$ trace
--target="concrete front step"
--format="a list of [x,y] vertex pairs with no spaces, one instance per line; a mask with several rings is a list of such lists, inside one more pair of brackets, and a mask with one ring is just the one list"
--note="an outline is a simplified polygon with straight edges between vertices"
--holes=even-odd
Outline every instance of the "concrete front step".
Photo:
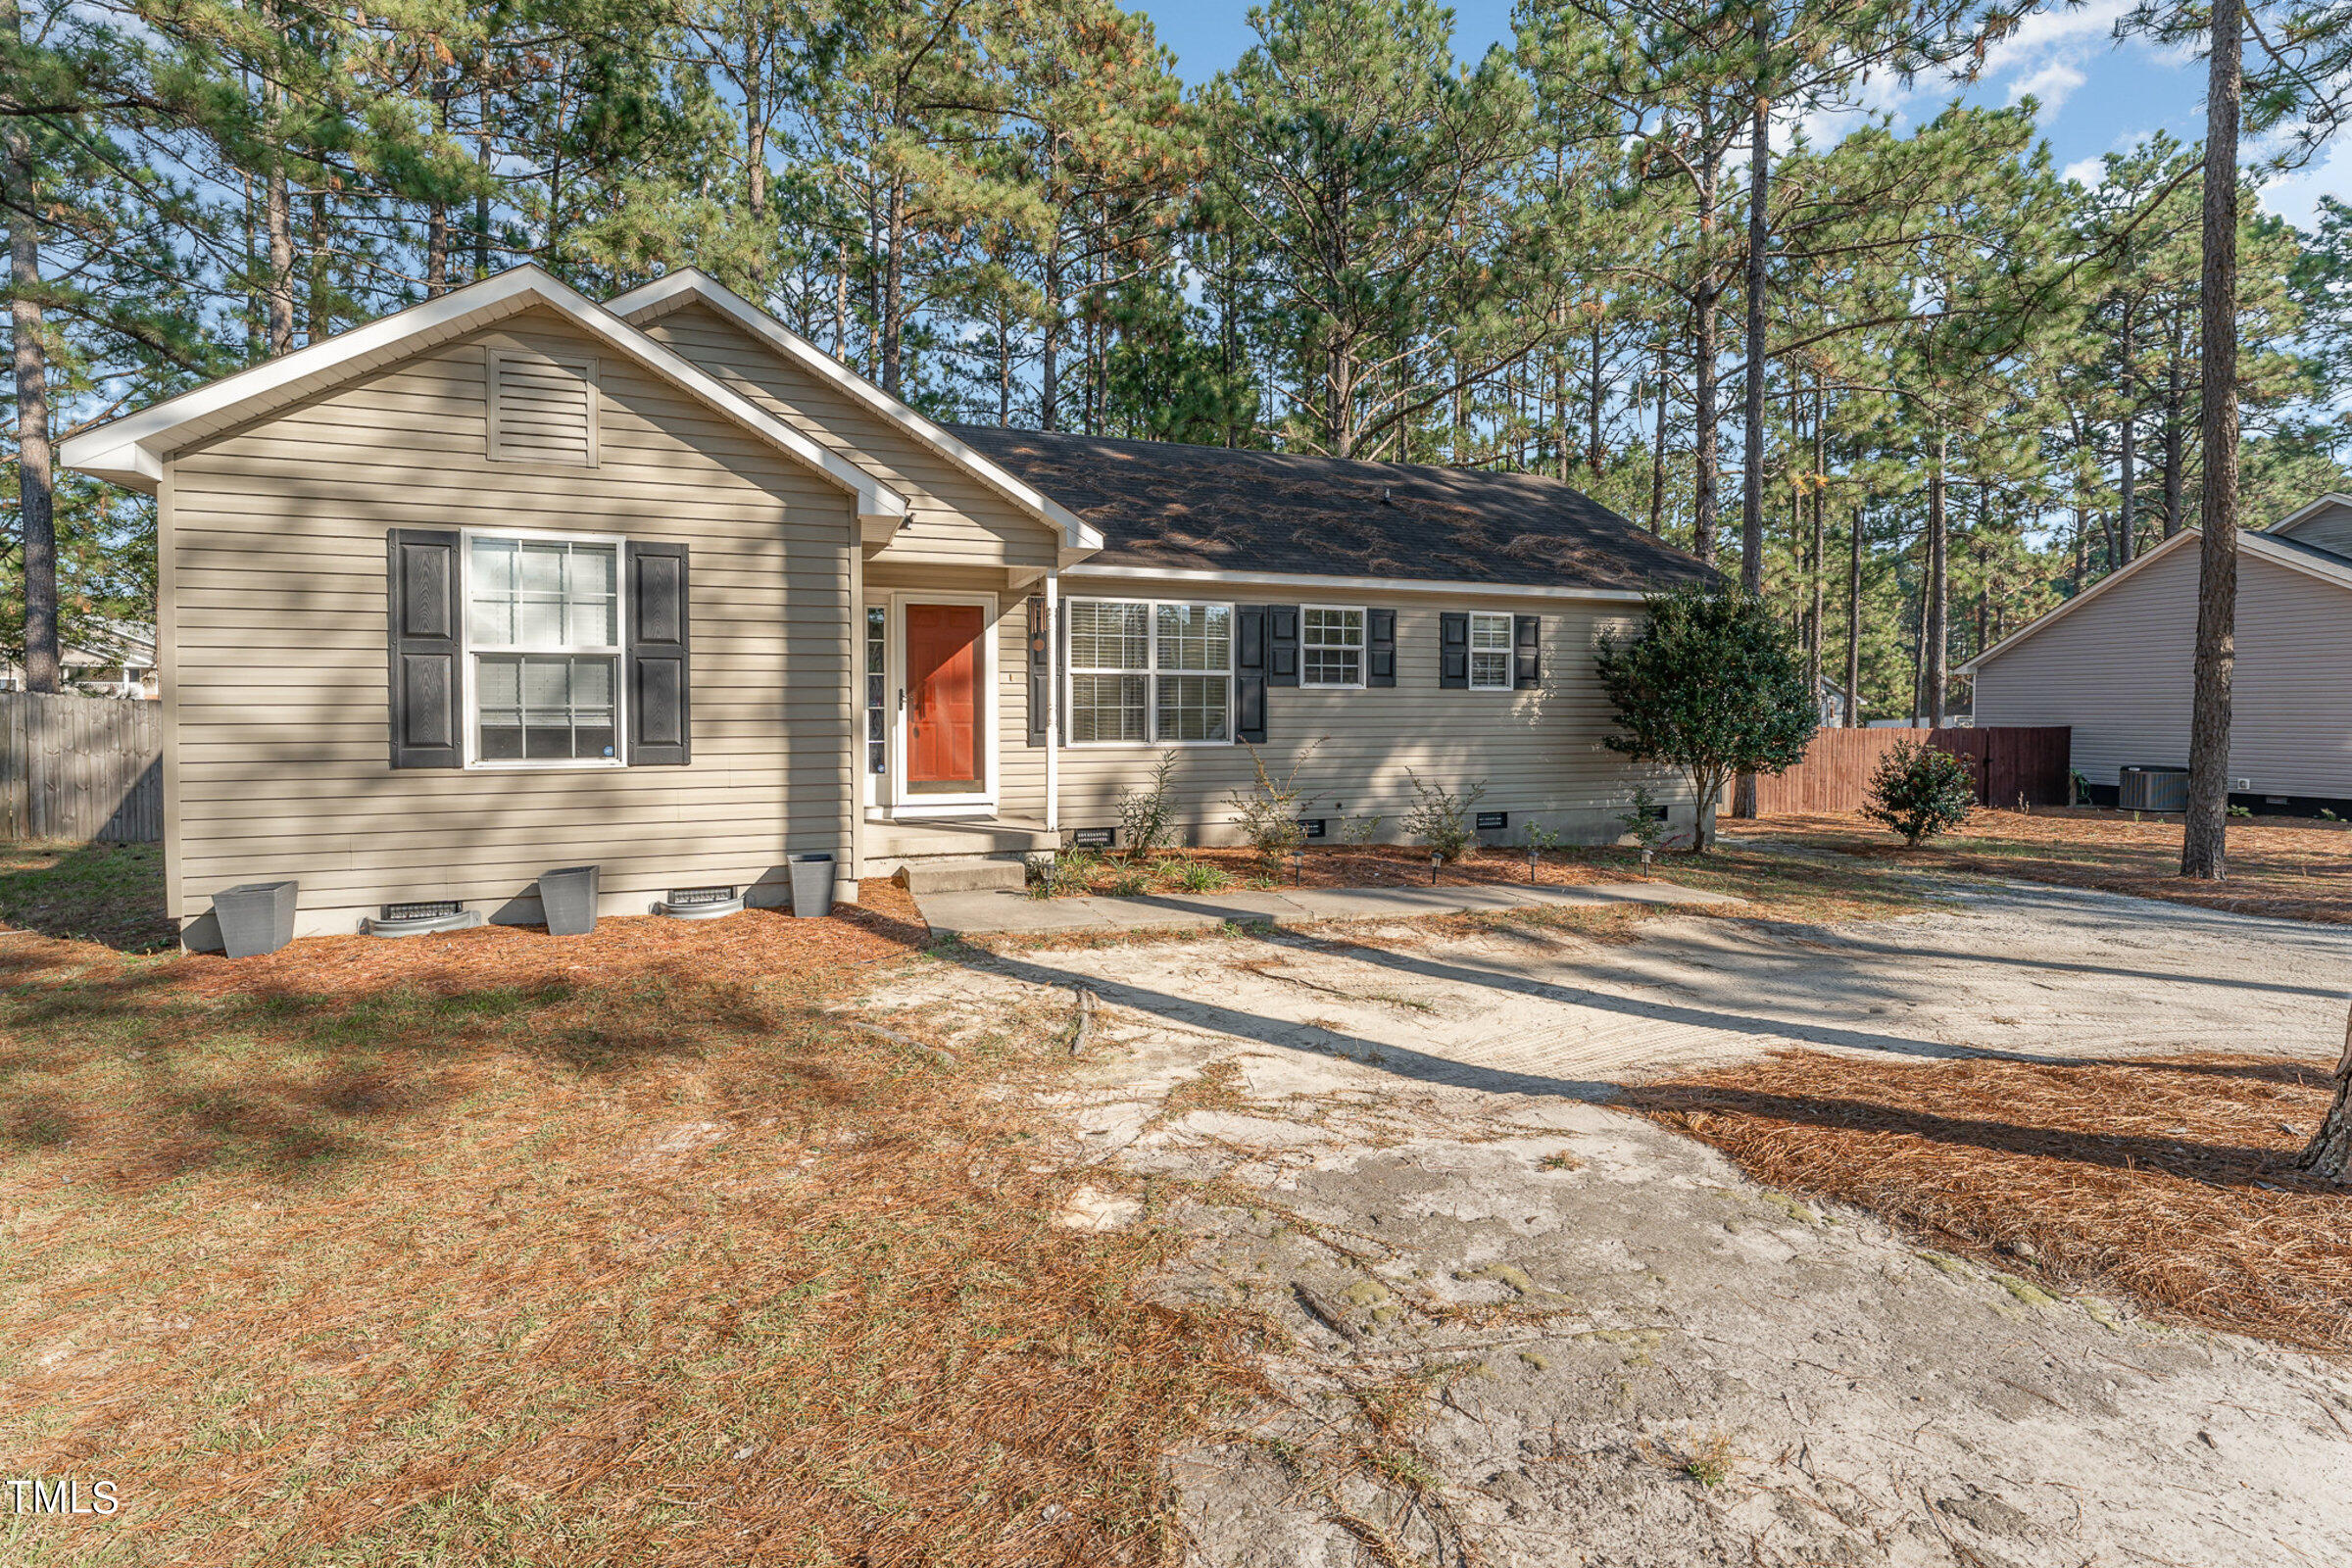
[[902,861],[894,873],[915,897],[946,893],[1004,890],[1020,891],[1026,884],[1026,868],[1022,857],[926,857]]

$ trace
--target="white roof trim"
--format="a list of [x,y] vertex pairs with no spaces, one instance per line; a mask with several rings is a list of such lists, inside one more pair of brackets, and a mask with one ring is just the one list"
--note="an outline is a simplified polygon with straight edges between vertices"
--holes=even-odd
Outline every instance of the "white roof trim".
[[538,305],[553,310],[598,341],[640,364],[752,431],[857,498],[859,516],[904,516],[906,500],[863,470],[764,412],[699,368],[534,265],[524,265],[418,304],[70,437],[60,446],[60,461],[77,470],[151,493],[161,479],[164,462],[173,452],[300,399]]
[[2352,496],[2330,491],[2269,526],[2264,532],[2284,535],[2301,523],[2328,507],[2337,506],[2352,509]]
[[1105,540],[1094,526],[792,331],[762,310],[696,269],[686,267],[607,301],[608,309],[637,323],[696,299],[710,306],[783,356],[992,488],[1046,524],[1060,529],[1064,550],[1093,551],[1103,547]]
[[[1981,667],[2155,562],[2200,538],[2202,530],[2189,526],[2123,568],[2104,577],[2088,589],[2048,612],[1970,661],[1956,667],[1956,673],[1974,675]],[[2240,549],[2259,559],[2352,591],[2352,562],[2340,566],[2308,554],[2307,550],[2268,538],[2265,532],[2240,530],[2237,536]]]
[[1506,584],[1461,580],[1432,580],[1260,571],[1127,566],[1092,561],[1062,569],[1063,579],[1081,583],[1098,579],[1115,579],[1234,587],[1264,586],[1272,588],[1356,593],[1443,595],[1456,597],[1473,595],[1641,604],[1646,596],[1640,590]]

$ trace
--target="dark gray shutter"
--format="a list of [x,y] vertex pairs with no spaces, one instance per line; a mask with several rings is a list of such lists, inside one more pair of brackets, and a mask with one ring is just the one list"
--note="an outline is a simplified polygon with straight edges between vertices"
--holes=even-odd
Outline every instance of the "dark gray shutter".
[[1469,685],[1469,617],[1467,612],[1454,612],[1441,613],[1441,657],[1440,687],[1449,689],[1467,689]]
[[1026,602],[1027,692],[1027,746],[1044,747],[1048,742],[1052,693],[1050,625],[1044,595],[1031,595]]
[[1267,634],[1266,680],[1268,685],[1276,687],[1297,687],[1299,683],[1299,612],[1297,606],[1266,606]]
[[1238,606],[1235,612],[1235,738],[1238,743],[1262,744],[1266,741],[1267,633],[1268,609],[1256,606]]
[[[1055,634],[1060,665],[1064,671],[1068,670],[1070,651],[1070,600],[1064,598],[1058,601]],[[1060,745],[1070,745],[1070,726],[1069,704],[1065,699],[1058,707],[1056,711]]]
[[1534,615],[1516,615],[1514,619],[1514,686],[1520,690],[1541,686],[1541,618]]
[[1394,610],[1373,609],[1366,611],[1366,684],[1370,687],[1394,687],[1396,683],[1396,613]]
[[625,579],[628,593],[629,640],[626,655],[630,765],[683,765],[691,760],[691,703],[689,577],[688,548],[682,544],[630,543],[626,549]]
[[389,760],[391,768],[455,768],[464,765],[460,728],[459,533],[453,530],[395,529],[387,540]]

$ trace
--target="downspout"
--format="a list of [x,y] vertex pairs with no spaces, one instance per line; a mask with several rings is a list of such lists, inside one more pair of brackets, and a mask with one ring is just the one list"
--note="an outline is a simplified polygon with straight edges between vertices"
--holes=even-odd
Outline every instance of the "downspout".
[[1050,833],[1058,833],[1058,754],[1060,749],[1058,715],[1059,693],[1061,680],[1058,601],[1059,567],[1057,564],[1047,571],[1044,584],[1045,618],[1048,647],[1048,688],[1046,721],[1045,795],[1045,826]]

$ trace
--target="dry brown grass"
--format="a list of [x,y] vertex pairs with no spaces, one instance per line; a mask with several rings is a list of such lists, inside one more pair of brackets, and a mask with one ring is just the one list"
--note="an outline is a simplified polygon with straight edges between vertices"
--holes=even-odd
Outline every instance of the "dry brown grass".
[[1633,1106],[1726,1152],[1758,1182],[1865,1206],[1936,1245],[2072,1289],[2129,1296],[2162,1318],[2259,1335],[2329,1352],[2352,1351],[2352,1196],[2288,1170],[2331,1098],[2328,1063],[2257,1055],[2200,1054],[2046,1064],[1982,1057],[1940,1062],[1891,1061],[1790,1049],[1768,1059],[1643,1087],[1627,1094]]
[[1121,1563],[1168,1558],[1160,1455],[1254,1386],[1225,1324],[1144,1302],[1130,1287],[1174,1242],[1151,1232],[1085,1236],[1053,1223],[1070,1178],[1038,1157],[1020,1086],[1064,1064],[1026,1034],[954,1039],[951,1062],[841,1025],[838,1009],[862,976],[912,952],[908,910],[884,907],[848,920],[610,921],[584,940],[489,931],[419,942],[306,941],[263,962],[135,957],[26,934],[0,939],[0,1201],[11,1258],[0,1294],[0,1462],[7,1472],[114,1479],[124,1503],[114,1519],[20,1521],[12,1544],[33,1560],[141,1563]]
[[1882,826],[1851,813],[1769,817],[1756,822],[1723,822],[1724,835],[1798,842],[1898,866],[2038,881],[2162,899],[2235,912],[2332,923],[2352,923],[2352,826],[2298,819],[2261,818],[2230,820],[2228,830],[2228,879],[2217,884],[2179,876],[2182,829],[2179,817],[2132,819],[2132,813],[2082,808],[2023,812],[1980,809],[1963,828],[1914,851],[1906,848]]

